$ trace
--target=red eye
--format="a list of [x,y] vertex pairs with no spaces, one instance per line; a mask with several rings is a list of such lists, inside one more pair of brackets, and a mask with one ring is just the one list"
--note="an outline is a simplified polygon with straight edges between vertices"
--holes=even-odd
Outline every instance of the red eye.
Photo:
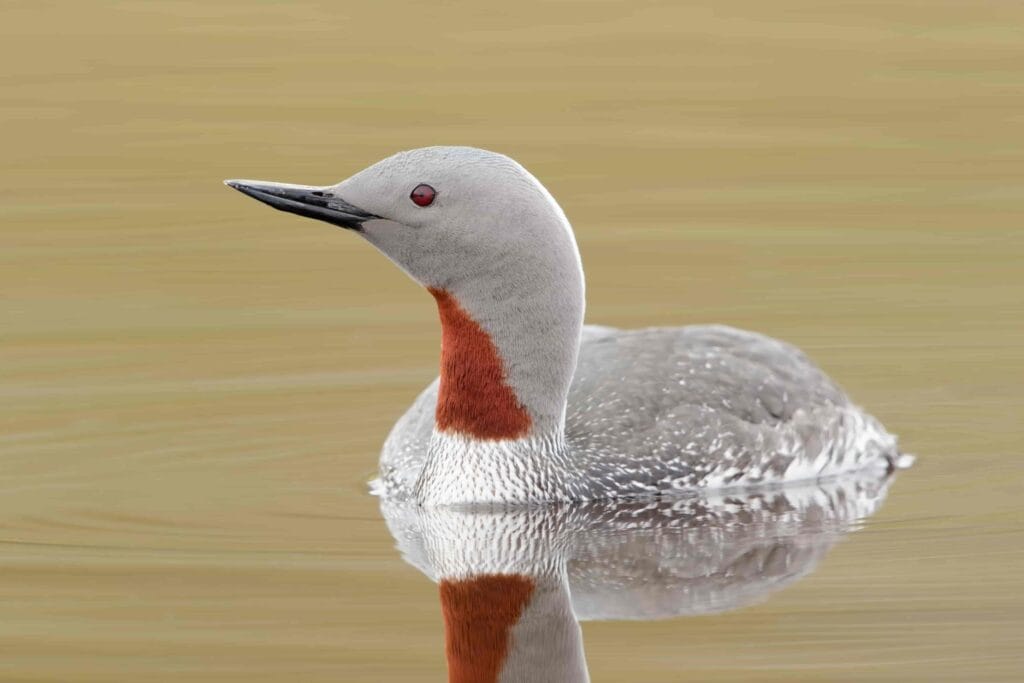
[[426,184],[421,184],[414,188],[410,195],[410,199],[417,205],[421,207],[429,206],[434,200],[436,196],[436,191],[430,186]]

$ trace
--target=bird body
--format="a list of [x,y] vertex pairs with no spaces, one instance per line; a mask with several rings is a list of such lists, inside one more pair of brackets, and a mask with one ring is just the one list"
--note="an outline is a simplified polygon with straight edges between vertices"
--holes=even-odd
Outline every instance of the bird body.
[[[511,491],[522,478],[517,469],[534,475],[526,482],[532,491],[543,490],[546,499],[589,500],[657,494],[684,494],[689,491],[817,479],[876,465],[887,468],[897,453],[896,441],[875,419],[851,403],[845,393],[796,348],[766,336],[718,325],[623,330],[593,326],[583,328],[578,365],[569,389],[563,441],[536,439],[526,448],[502,452],[497,443],[490,449],[496,456],[475,461],[472,472],[456,463],[469,456],[458,440],[436,451],[433,468],[459,473],[448,485]],[[412,496],[433,448],[440,379],[427,386],[395,425],[384,445],[376,489],[389,495]]]
[[896,441],[796,348],[768,337],[723,326],[697,326],[625,330],[583,325],[585,303],[583,270],[571,225],[549,192],[524,168],[507,156],[468,147],[432,147],[398,153],[333,186],[315,187],[253,181],[227,181],[231,186],[278,209],[318,219],[356,231],[429,291],[437,304],[442,330],[441,373],[396,423],[384,445],[376,491],[386,496],[409,497],[424,505],[565,501],[670,494],[818,478],[869,467],[891,467],[898,457]]

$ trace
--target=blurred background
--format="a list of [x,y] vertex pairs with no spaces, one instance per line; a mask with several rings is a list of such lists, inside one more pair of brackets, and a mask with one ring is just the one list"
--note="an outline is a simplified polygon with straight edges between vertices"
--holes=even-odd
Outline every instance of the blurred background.
[[484,146],[516,157],[548,186],[574,223],[588,276],[588,321],[625,327],[717,321],[764,332],[800,345],[920,457],[870,523],[835,549],[816,574],[759,606],[731,614],[668,622],[587,624],[584,631],[593,680],[844,681],[1010,681],[1024,678],[1024,475],[1021,468],[1024,271],[1024,6],[1017,2],[518,2],[492,6],[470,2],[5,1],[0,12],[0,510],[0,677],[4,680],[437,680],[445,675],[437,589],[399,559],[366,487],[388,428],[436,371],[439,337],[432,299],[358,237],[270,210],[220,185],[227,176],[331,184],[400,149],[436,144]]

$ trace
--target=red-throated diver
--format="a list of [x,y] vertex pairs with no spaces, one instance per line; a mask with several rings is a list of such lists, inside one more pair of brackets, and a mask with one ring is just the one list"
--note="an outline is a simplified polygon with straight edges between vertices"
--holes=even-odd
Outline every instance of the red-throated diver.
[[335,185],[319,187],[233,179],[226,184],[273,207],[355,230],[432,293],[442,322],[441,373],[396,423],[384,445],[376,491],[429,504],[586,500],[671,493],[818,478],[875,466],[890,467],[899,459],[896,441],[876,420],[851,403],[844,392],[794,347],[761,335],[718,325],[626,330],[584,325],[584,277],[574,234],[562,210],[540,182],[515,161],[501,154],[465,147],[430,147],[398,153]]

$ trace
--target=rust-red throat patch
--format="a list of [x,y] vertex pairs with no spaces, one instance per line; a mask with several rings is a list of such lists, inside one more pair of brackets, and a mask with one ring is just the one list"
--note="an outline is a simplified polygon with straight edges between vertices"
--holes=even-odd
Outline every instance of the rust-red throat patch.
[[507,384],[502,360],[490,335],[464,310],[450,293],[442,289],[428,288],[437,302],[442,328],[442,347],[439,392],[435,415],[436,425],[440,431],[460,433],[480,439],[498,440],[519,438],[525,435],[531,427],[531,417],[519,401],[513,389]]

